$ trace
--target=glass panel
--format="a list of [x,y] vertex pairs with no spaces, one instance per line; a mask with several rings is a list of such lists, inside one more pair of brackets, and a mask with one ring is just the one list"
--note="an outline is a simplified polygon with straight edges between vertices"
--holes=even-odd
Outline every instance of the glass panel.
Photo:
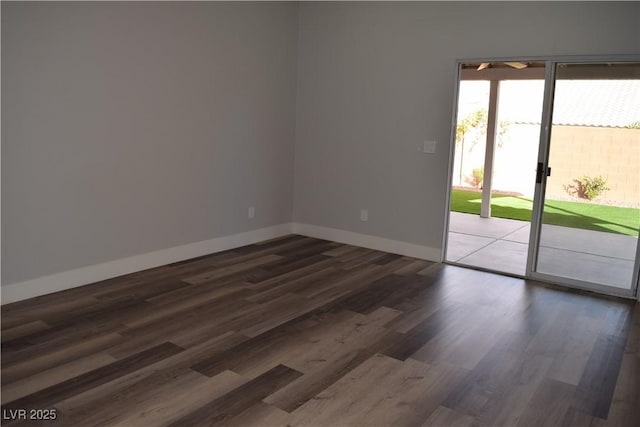
[[456,145],[452,185],[456,188],[464,189],[481,188],[482,178],[476,173],[483,165],[485,153],[486,137],[486,119],[489,102],[489,81],[461,81],[459,88],[456,136]]
[[557,64],[549,157],[550,174],[546,182],[536,272],[574,280],[625,289],[631,289],[640,222],[640,64],[636,63],[602,64]]
[[515,62],[511,63],[485,63],[463,64],[458,98],[456,135],[446,260],[460,264],[522,276],[526,273],[532,202],[535,186],[535,175],[544,89],[544,63]]

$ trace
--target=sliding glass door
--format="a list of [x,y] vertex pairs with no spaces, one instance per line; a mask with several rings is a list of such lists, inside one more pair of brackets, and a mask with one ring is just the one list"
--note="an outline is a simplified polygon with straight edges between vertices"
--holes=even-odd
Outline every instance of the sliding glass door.
[[537,175],[537,191],[535,228],[531,236],[534,246],[530,254],[530,276],[612,294],[632,295],[638,282],[638,234],[640,227],[640,63],[630,62],[548,62],[547,67],[546,131],[541,143]]
[[446,262],[540,280],[610,294],[631,297],[635,295],[640,279],[640,85],[640,56],[607,58],[535,59],[495,59],[464,61],[459,62],[459,86],[451,161],[450,207],[444,253]]

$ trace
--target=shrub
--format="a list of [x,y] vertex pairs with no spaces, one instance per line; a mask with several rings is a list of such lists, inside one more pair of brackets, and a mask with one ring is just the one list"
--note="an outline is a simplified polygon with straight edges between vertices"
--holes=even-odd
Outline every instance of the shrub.
[[484,171],[483,167],[477,167],[479,168],[475,168],[472,170],[472,174],[469,178],[469,176],[465,179],[468,184],[475,188],[482,188],[483,181],[484,175]]
[[595,177],[583,176],[579,179],[573,179],[575,185],[566,186],[567,193],[574,194],[581,198],[592,200],[611,189],[606,186],[606,180],[600,176]]

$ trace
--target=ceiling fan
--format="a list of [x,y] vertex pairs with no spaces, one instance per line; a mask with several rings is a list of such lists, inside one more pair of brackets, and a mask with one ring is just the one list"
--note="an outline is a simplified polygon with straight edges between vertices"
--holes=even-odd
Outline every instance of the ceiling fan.
[[[500,63],[516,69],[523,69],[528,67],[528,63],[518,62],[502,62],[504,63]],[[477,67],[477,71],[480,71],[491,67],[493,65],[490,63],[482,63]]]

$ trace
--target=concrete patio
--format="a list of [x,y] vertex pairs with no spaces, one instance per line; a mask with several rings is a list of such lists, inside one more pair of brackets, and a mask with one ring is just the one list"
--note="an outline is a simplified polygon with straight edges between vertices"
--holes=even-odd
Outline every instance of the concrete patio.
[[[543,225],[537,272],[612,286],[626,289],[630,288],[637,242],[635,237],[617,234],[551,225]],[[525,275],[530,229],[530,222],[498,218],[482,218],[478,215],[450,212],[448,247],[446,257],[447,261],[518,275]]]

